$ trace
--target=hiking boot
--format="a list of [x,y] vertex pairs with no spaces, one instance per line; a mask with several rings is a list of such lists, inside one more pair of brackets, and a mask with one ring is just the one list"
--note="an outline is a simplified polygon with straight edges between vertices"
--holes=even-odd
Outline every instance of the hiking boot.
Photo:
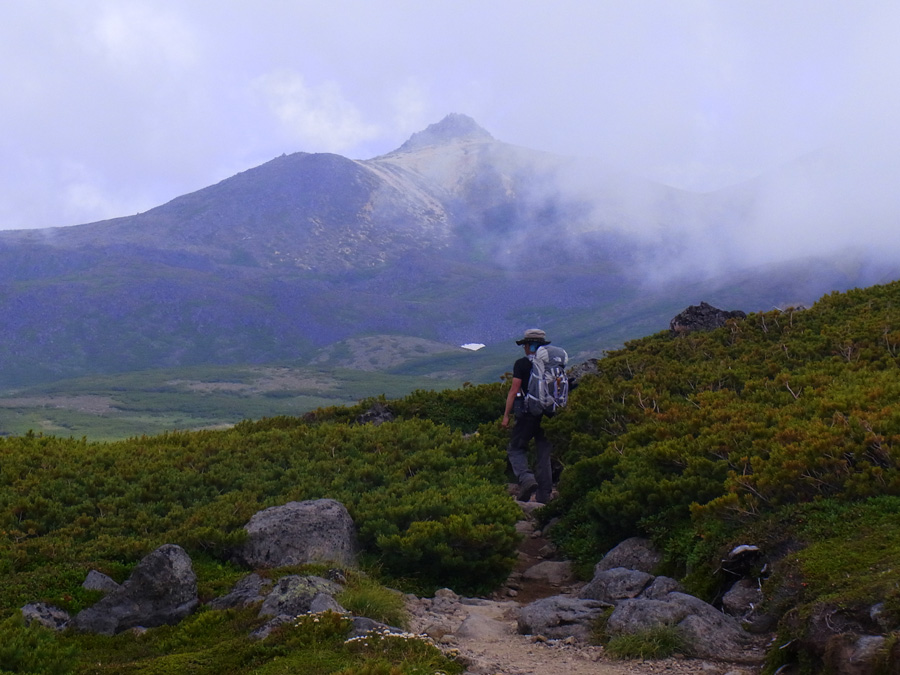
[[518,500],[522,502],[526,502],[530,501],[532,497],[538,489],[537,481],[533,478],[526,480],[520,487],[518,496]]

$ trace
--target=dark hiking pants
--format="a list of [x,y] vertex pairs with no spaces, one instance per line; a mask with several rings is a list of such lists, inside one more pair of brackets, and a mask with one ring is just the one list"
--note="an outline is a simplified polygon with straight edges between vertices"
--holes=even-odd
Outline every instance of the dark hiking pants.
[[[544,503],[549,502],[552,488],[551,453],[551,445],[545,436],[541,424],[542,416],[535,416],[528,413],[516,414],[516,422],[511,433],[511,439],[508,446],[508,456],[510,464],[520,486],[526,484],[532,480],[536,480],[538,486],[535,499],[539,502]],[[536,460],[533,473],[529,466],[528,457],[528,444],[534,438],[536,445]]]

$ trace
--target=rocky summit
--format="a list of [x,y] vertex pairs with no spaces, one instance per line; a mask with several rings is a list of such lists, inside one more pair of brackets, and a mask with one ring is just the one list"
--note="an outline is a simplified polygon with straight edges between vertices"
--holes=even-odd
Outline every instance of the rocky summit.
[[283,156],[140,214],[71,227],[0,232],[0,386],[20,386],[81,375],[205,364],[250,364],[303,359],[303,355],[347,339],[371,335],[394,335],[449,344],[505,342],[531,324],[565,333],[572,352],[595,353],[657,329],[698,292],[720,305],[753,310],[796,299],[809,301],[829,291],[876,281],[889,272],[869,266],[849,267],[822,261],[802,261],[763,270],[731,269],[725,279],[689,273],[658,288],[648,284],[668,264],[690,255],[692,243],[679,239],[677,222],[706,222],[710,230],[722,222],[724,207],[715,197],[685,193],[610,169],[600,162],[562,157],[503,143],[465,115],[453,114],[413,135],[395,151],[367,160],[300,152]]

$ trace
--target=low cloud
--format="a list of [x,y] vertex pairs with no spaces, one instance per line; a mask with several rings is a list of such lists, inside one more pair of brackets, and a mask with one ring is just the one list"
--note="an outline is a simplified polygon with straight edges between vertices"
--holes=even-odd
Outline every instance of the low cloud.
[[132,72],[160,68],[172,71],[195,67],[198,63],[198,37],[188,22],[176,12],[139,3],[119,3],[103,6],[95,19],[93,30],[86,35],[85,50],[98,50],[109,65],[119,70]]
[[288,70],[265,75],[257,80],[256,86],[274,116],[280,124],[285,137],[306,150],[336,152],[343,152],[379,135],[379,126],[365,122],[359,110],[344,97],[339,86],[333,82],[326,82],[317,86],[309,86],[300,74]]

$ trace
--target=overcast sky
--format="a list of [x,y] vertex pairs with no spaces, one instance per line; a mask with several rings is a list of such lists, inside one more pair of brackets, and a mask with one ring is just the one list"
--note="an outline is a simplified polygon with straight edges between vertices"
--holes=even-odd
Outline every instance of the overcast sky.
[[[453,112],[467,113],[499,140],[554,153],[598,157],[608,163],[681,188],[705,192],[769,172],[811,152],[825,150],[845,168],[827,181],[849,211],[866,202],[881,218],[877,237],[894,233],[900,205],[900,2],[811,0],[571,0],[242,0],[0,0],[0,149],[0,229],[73,225],[142,211],[211,184],[284,153],[329,151],[361,160],[390,151],[419,130]],[[777,228],[793,226],[782,195],[771,202]],[[840,219],[822,227],[847,228]]]

